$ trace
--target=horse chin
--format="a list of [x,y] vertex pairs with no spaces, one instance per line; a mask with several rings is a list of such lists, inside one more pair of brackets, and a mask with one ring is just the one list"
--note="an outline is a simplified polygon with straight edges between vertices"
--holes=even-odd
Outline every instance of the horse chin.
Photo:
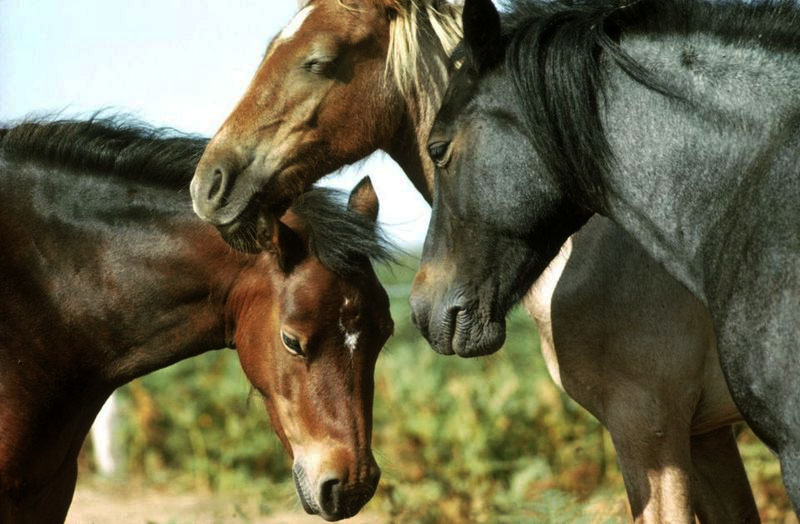
[[236,250],[251,254],[260,252],[262,249],[253,231],[254,227],[238,220],[222,225],[216,227],[224,241]]
[[433,349],[437,352],[444,355],[456,355],[467,358],[489,355],[499,350],[505,341],[506,328],[504,318],[499,321],[483,319],[473,310],[467,309],[447,309],[441,316],[435,326],[431,326],[432,335],[430,342]]
[[265,224],[264,220],[260,220],[261,210],[261,204],[258,195],[254,195],[242,209],[235,219],[224,224],[215,226],[225,242],[238,251],[249,253],[258,253],[265,249],[263,237],[269,237],[269,233],[264,232]]
[[451,349],[460,357],[468,358],[488,355],[496,352],[503,346],[506,334],[505,319],[499,322],[491,321],[480,324],[476,322],[471,322],[463,312],[457,316],[456,326],[451,341]]
[[314,515],[320,514],[320,509],[316,502],[312,492],[308,478],[304,470],[299,464],[295,463],[293,467],[293,476],[297,493],[304,510],[309,514]]

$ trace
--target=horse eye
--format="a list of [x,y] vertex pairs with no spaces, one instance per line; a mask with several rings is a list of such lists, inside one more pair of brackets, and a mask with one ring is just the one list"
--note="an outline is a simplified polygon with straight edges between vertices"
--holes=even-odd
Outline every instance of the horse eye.
[[289,353],[299,356],[304,357],[305,355],[300,342],[298,339],[289,335],[282,331],[281,335],[283,344]]
[[333,60],[329,59],[311,58],[303,64],[304,69],[305,69],[312,73],[320,75],[325,74],[331,65]]
[[448,158],[447,154],[450,149],[450,141],[436,141],[428,144],[428,151],[430,159],[439,167],[443,167],[446,165]]

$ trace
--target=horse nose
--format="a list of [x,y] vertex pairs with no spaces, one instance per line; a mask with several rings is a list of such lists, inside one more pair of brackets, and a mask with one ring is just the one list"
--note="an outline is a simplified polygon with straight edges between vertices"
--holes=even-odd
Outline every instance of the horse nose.
[[341,501],[342,487],[343,483],[342,479],[334,475],[327,475],[321,479],[319,488],[318,499],[321,508],[325,514],[332,515],[336,515],[339,513],[338,509],[342,506]]
[[318,485],[318,495],[317,499],[320,510],[320,515],[327,520],[337,520],[352,517],[369,501],[375,492],[381,475],[381,470],[372,459],[364,472],[363,480],[347,485],[347,472],[329,472],[321,476]]
[[190,191],[194,209],[197,215],[207,221],[214,223],[214,214],[226,205],[233,183],[234,176],[231,167],[223,163],[218,163],[207,168],[198,167],[190,186]]

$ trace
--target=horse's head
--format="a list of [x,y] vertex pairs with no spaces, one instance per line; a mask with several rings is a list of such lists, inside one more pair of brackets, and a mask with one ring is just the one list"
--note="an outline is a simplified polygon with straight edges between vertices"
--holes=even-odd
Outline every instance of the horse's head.
[[401,103],[399,97],[386,101],[387,90],[383,88],[385,63],[388,50],[391,0],[312,0],[303,5],[295,17],[270,44],[264,58],[243,97],[210,142],[197,168],[191,187],[195,210],[201,218],[216,225],[228,225],[238,220],[257,193],[259,203],[282,208],[323,175],[365,156],[388,142],[390,130],[397,124],[388,118],[400,112],[388,108]]
[[428,147],[431,158],[437,166],[432,214],[424,247],[421,266],[414,283],[411,299],[413,320],[435,350],[441,353],[477,356],[494,352],[502,346],[505,336],[505,316],[555,255],[562,244],[589,216],[572,205],[532,144],[525,117],[525,111],[504,60],[506,41],[501,32],[499,15],[491,0],[466,0],[463,12],[463,25],[465,38],[463,63],[453,76],[429,137]]
[[[237,285],[235,341],[243,369],[251,382],[262,394],[276,432],[294,461],[293,472],[299,497],[306,511],[331,521],[352,516],[372,497],[381,474],[371,452],[373,373],[378,353],[393,330],[388,298],[370,264],[370,257],[387,256],[376,234],[377,199],[367,178],[352,192],[347,209],[331,199],[331,193],[315,189],[301,196],[273,231],[271,252],[258,257],[259,261]],[[270,287],[263,286],[265,271],[272,274]]]
[[[406,167],[416,186],[426,194],[430,191],[420,159],[420,118],[425,119],[424,135],[446,81],[446,62],[449,51],[460,37],[455,8],[445,0],[314,0],[304,3],[296,16],[272,42],[243,97],[209,143],[197,167],[191,189],[196,214],[225,233],[253,224],[261,210],[282,211],[293,199],[324,175],[358,160],[381,148]],[[257,249],[255,245],[236,245],[240,248]]]

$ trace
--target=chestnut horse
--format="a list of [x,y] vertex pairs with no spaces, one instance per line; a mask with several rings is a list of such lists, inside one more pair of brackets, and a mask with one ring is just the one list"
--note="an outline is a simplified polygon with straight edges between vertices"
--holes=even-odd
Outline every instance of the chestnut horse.
[[[525,302],[539,329],[543,350],[552,378],[608,428],[616,447],[632,509],[638,521],[690,522],[696,512],[704,520],[720,521],[757,519],[756,509],[730,425],[739,418],[718,366],[712,327],[706,309],[680,284],[670,277],[623,231],[598,216],[566,244],[561,255],[532,289]],[[303,4],[297,16],[273,42],[243,98],[209,144],[199,164],[192,185],[195,210],[204,219],[224,229],[250,223],[259,205],[281,208],[300,191],[327,173],[378,149],[387,150],[429,202],[432,194],[433,166],[424,145],[445,87],[449,54],[460,38],[460,11],[446,2],[409,0],[360,1],[318,0]]]
[[0,215],[2,291],[0,302],[0,522],[63,522],[75,488],[78,449],[103,402],[115,388],[147,373],[210,350],[235,346],[248,381],[261,393],[274,428],[294,462],[293,470],[299,496],[306,510],[330,520],[353,516],[374,493],[380,474],[371,451],[373,373],[378,353],[393,330],[388,298],[372,270],[369,258],[386,259],[388,250],[376,231],[377,199],[367,179],[354,190],[346,207],[331,190],[313,190],[298,199],[272,233],[272,252],[249,255],[231,250],[217,232],[192,214],[186,187],[206,141],[138,126],[109,121],[26,123],[3,131],[0,146],[0,187],[5,200]]

